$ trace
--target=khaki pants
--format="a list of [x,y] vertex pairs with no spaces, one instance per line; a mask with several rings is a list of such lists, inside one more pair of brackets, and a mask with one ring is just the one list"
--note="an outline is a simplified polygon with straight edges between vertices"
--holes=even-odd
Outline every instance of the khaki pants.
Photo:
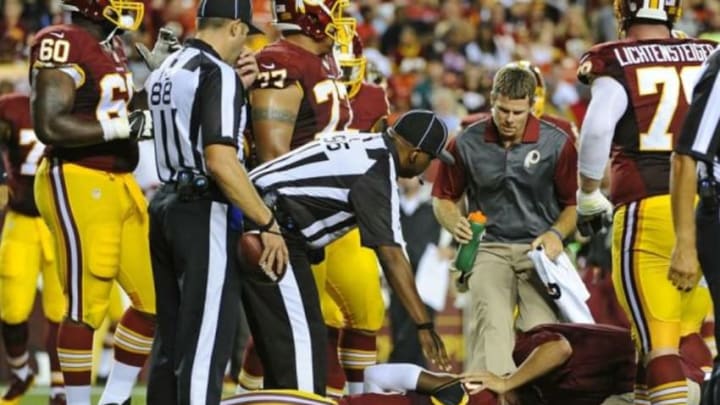
[[[467,310],[471,311],[468,335],[466,371],[476,371],[487,370],[499,376],[512,372],[516,369],[512,356],[515,340],[515,329],[526,330],[543,323],[553,323],[558,321],[554,306],[547,295],[531,261],[526,254],[530,248],[528,244],[492,243],[482,243],[479,248],[472,275],[469,280],[470,305]],[[519,310],[519,316],[515,319],[516,306]]]

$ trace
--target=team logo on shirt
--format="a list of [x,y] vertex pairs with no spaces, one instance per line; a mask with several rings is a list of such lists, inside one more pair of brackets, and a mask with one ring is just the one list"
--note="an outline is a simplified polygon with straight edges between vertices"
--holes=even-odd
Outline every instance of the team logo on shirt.
[[531,150],[526,156],[524,160],[524,165],[525,169],[530,169],[530,167],[535,165],[539,162],[541,157],[540,152],[536,150]]

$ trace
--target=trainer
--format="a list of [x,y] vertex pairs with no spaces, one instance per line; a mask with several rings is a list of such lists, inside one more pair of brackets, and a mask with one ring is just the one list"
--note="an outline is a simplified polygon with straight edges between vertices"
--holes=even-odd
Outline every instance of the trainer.
[[269,266],[285,267],[287,249],[275,219],[254,189],[237,157],[241,133],[247,119],[245,89],[257,76],[257,66],[252,54],[242,52],[247,35],[259,31],[251,25],[251,0],[202,0],[198,6],[197,35],[165,60],[145,83],[153,120],[159,124],[154,132],[158,174],[163,185],[150,204],[150,243],[158,309],[157,313],[158,325],[153,350],[148,388],[148,403],[192,405],[216,404],[220,402],[224,370],[230,355],[238,311],[240,285],[235,263],[235,250],[241,224],[233,221],[235,206],[256,223],[262,224],[263,260]]

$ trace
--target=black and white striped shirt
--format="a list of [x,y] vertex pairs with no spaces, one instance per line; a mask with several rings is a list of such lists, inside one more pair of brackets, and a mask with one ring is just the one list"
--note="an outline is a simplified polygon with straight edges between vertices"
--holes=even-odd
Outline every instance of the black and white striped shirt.
[[[693,97],[676,149],[680,153],[686,154],[712,165],[714,179],[720,179],[720,54],[720,46],[706,61],[693,92]],[[701,166],[701,170],[706,169]]]
[[209,45],[199,39],[190,39],[182,49],[169,56],[158,69],[152,72],[145,84],[149,107],[152,114],[158,176],[164,182],[174,181],[177,173],[182,170],[191,170],[197,173],[207,173],[203,153],[205,147],[212,144],[227,144],[242,150],[242,131],[246,122],[245,92],[241,80],[232,67],[223,61]]
[[250,174],[250,178],[261,193],[275,192],[278,196],[278,204],[293,220],[295,225],[312,247],[323,247],[358,226],[363,246],[373,248],[380,246],[405,246],[400,223],[399,196],[397,182],[397,154],[391,141],[385,135],[353,132],[332,132],[287,154],[255,168]]

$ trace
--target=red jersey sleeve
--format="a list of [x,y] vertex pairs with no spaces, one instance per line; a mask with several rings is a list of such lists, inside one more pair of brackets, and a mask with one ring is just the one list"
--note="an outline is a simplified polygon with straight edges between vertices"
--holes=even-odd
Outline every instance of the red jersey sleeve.
[[606,43],[600,44],[593,47],[581,57],[577,74],[578,79],[583,83],[587,84],[591,84],[594,79],[600,76],[622,77],[624,71],[617,61],[613,54],[613,50],[617,42]]
[[519,365],[526,360],[533,351],[540,346],[549,342],[564,340],[564,336],[559,333],[547,330],[539,329],[535,329],[528,332],[519,334],[513,351],[513,358],[515,363]]
[[87,60],[88,56],[97,53],[91,49],[89,45],[97,46],[97,41],[84,31],[68,25],[49,26],[37,33],[33,39],[31,44],[30,61],[32,69],[52,68],[59,69],[72,77],[77,89],[85,83],[87,73],[85,70],[87,65],[92,63]]
[[302,79],[302,73],[298,67],[303,66],[303,61],[292,61],[287,52],[282,52],[274,47],[269,47],[257,54],[257,60],[259,71],[257,78],[254,84],[254,88],[261,89],[283,89],[299,83]]
[[439,163],[432,191],[432,196],[442,199],[449,199],[454,201],[460,198],[465,191],[466,185],[466,175],[464,165],[460,156],[457,150],[457,136],[449,141],[447,148],[448,152],[455,158],[455,164],[451,165],[441,162]]

